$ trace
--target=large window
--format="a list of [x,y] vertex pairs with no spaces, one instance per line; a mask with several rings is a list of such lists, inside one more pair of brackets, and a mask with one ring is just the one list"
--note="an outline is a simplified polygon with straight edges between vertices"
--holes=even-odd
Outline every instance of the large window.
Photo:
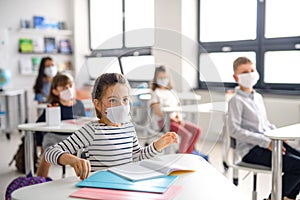
[[133,47],[143,47],[152,46],[154,42],[154,0],[89,0],[89,9],[90,31],[90,48],[93,50],[116,49],[121,49]]
[[131,69],[139,70],[142,64],[144,67],[151,67],[146,64],[152,63],[151,48],[154,43],[154,0],[89,0],[89,14],[90,36],[90,47],[92,52],[87,61],[91,79],[96,78],[92,75],[107,72],[120,72],[129,76],[130,80],[139,79],[144,80],[144,77],[137,73],[133,73]]
[[232,77],[233,71],[232,64],[235,59],[240,56],[245,56],[250,58],[254,63],[260,75],[260,79],[255,88],[271,91],[282,90],[286,91],[299,90],[295,92],[300,92],[300,80],[298,74],[300,74],[300,30],[299,23],[300,15],[297,10],[300,6],[300,0],[278,0],[274,1],[270,0],[225,0],[199,0],[199,43],[206,50],[199,52],[199,87],[206,88],[208,84],[213,84],[217,86],[234,87],[235,83]]

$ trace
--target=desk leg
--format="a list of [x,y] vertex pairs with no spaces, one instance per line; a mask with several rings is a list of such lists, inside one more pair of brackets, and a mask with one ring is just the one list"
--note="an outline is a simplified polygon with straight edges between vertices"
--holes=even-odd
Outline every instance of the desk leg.
[[274,200],[281,200],[282,198],[282,142],[283,141],[274,139],[273,141],[272,139],[272,195],[271,199]]
[[32,174],[34,174],[34,170],[33,155],[33,137],[33,133],[30,131],[25,131],[25,170],[26,176],[31,170]]

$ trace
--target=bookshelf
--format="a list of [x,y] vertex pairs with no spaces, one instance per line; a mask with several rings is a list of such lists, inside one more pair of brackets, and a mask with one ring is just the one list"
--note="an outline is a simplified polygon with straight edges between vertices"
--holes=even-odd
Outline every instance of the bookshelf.
[[59,30],[43,29],[36,29],[30,28],[32,29],[21,29],[20,28],[19,33],[28,34],[32,34],[48,36],[56,36],[54,35],[61,36],[71,36],[73,35],[73,31],[69,30]]
[[[22,28],[18,30],[19,40],[24,38],[32,40],[33,46],[32,51],[22,51],[20,47],[20,40],[19,43],[18,51],[19,57],[19,70],[20,74],[25,75],[36,75],[38,69],[39,63],[33,61],[38,60],[45,56],[49,56],[53,58],[55,63],[57,64],[60,70],[71,70],[69,69],[64,69],[63,65],[64,66],[72,66],[74,60],[73,55],[72,49],[73,45],[73,30],[41,29],[30,28],[26,29]],[[64,47],[61,46],[62,42],[60,41],[64,41]],[[53,42],[49,44],[49,40]],[[71,65],[65,64],[67,63],[71,63]]]

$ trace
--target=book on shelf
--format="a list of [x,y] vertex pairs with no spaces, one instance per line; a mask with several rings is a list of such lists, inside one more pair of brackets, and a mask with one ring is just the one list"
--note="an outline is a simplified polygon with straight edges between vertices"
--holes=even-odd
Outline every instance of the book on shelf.
[[44,16],[33,16],[33,27],[37,29],[44,29],[44,23],[45,19]]
[[56,53],[57,51],[56,42],[54,37],[45,37],[44,40],[45,52],[48,53]]
[[33,44],[32,39],[28,38],[20,38],[19,41],[19,51],[23,53],[32,52],[33,50]]
[[69,39],[63,39],[59,40],[59,51],[60,53],[71,54],[72,52],[71,44]]
[[130,180],[133,181],[137,181],[154,178],[162,177],[170,175],[174,172],[194,172],[195,170],[174,164],[166,163],[156,160],[142,160],[142,161],[114,167],[108,168],[108,171],[112,172],[120,176]]
[[35,37],[37,38],[32,38],[33,48],[33,52],[40,53],[44,52],[44,42],[42,37]]
[[21,58],[19,61],[20,73],[24,75],[32,74],[33,72],[32,68],[32,66],[33,68],[32,63],[30,58]]

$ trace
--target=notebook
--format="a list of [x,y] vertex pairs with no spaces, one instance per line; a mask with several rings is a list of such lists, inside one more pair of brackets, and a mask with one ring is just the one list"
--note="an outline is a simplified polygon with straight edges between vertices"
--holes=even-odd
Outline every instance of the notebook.
[[173,185],[169,187],[166,192],[161,194],[159,193],[153,193],[137,192],[133,191],[117,190],[108,189],[94,188],[82,188],[71,194],[70,197],[87,199],[94,200],[98,200],[102,199],[109,200],[129,200],[127,199],[134,200],[141,200],[139,199],[148,200],[168,200],[172,199],[182,190],[182,186],[174,185]]
[[163,177],[169,175],[174,172],[191,172],[195,171],[195,170],[181,166],[174,164],[167,163],[167,164],[161,161],[155,160],[143,160],[141,161],[136,163],[132,163],[124,165],[108,168],[108,171],[110,171],[118,175],[133,181],[145,180],[151,178]]
[[136,181],[134,182],[119,176],[111,172],[107,171],[98,171],[93,174],[86,179],[76,184],[76,186],[81,187],[103,188],[110,189],[124,190],[133,191],[149,192],[158,193],[163,193],[167,190],[169,186],[173,184],[178,177],[176,176],[165,176],[157,178],[149,179],[140,181]]

